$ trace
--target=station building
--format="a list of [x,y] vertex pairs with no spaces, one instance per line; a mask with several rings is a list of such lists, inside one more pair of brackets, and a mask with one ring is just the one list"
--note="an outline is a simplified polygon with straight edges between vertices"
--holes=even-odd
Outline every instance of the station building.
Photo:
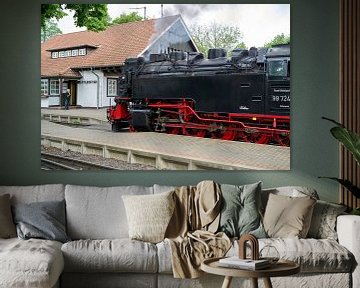
[[70,89],[71,96],[70,104],[74,106],[101,108],[112,105],[114,97],[118,95],[117,80],[121,74],[125,59],[133,57],[143,57],[148,60],[150,54],[175,51],[196,52],[197,49],[181,16],[177,15],[161,18],[113,25],[100,32],[84,31],[59,35],[51,38],[41,44],[41,107],[63,106],[66,89]]

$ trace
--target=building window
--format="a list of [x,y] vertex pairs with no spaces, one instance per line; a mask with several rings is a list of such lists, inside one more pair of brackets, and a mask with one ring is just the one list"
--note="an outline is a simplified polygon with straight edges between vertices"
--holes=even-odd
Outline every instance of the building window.
[[110,96],[117,96],[117,79],[107,79],[107,95]]
[[59,51],[59,56],[60,58],[65,57],[65,51]]
[[48,95],[48,79],[41,79],[41,95]]
[[72,55],[72,51],[71,50],[67,50],[65,53],[65,57],[70,57]]
[[79,48],[79,52],[78,55],[82,56],[86,55],[86,48],[81,48],[80,50]]
[[60,93],[59,80],[50,80],[50,95],[59,95]]
[[55,58],[53,59],[58,58],[58,52],[52,52],[52,58]]
[[78,50],[76,49],[74,50],[72,50],[72,52],[71,56],[78,56]]

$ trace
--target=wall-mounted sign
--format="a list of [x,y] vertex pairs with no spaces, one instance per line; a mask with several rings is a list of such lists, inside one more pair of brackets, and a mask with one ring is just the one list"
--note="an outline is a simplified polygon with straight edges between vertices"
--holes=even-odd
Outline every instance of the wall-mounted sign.
[[81,84],[90,84],[97,83],[97,81],[95,80],[79,80],[78,83]]

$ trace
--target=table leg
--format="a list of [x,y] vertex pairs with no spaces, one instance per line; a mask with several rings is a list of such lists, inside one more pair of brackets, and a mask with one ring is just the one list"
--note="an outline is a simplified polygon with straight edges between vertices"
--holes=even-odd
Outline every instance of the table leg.
[[256,278],[251,278],[252,283],[252,287],[254,288],[258,288],[258,279]]
[[230,288],[231,280],[232,282],[232,277],[230,276],[225,276],[222,286],[222,288]]
[[270,278],[266,277],[267,278],[263,278],[265,286],[265,288],[273,288]]

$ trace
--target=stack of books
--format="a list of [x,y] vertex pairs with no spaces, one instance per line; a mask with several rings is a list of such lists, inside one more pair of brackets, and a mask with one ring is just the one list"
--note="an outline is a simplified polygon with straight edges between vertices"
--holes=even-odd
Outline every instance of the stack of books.
[[267,268],[271,266],[271,262],[269,260],[265,259],[254,260],[248,259],[241,259],[237,256],[227,258],[223,258],[219,260],[219,266],[231,268],[243,269],[250,270],[258,270]]

